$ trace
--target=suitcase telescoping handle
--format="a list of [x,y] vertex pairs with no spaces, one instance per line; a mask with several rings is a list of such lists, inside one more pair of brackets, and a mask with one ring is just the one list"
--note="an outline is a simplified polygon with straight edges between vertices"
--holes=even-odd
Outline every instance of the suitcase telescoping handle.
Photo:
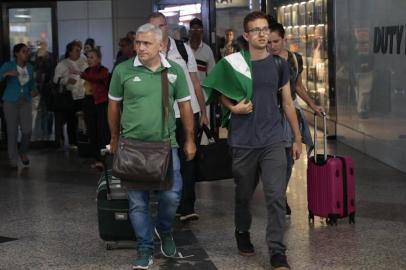
[[104,167],[104,173],[106,184],[107,195],[107,199],[110,200],[111,198],[111,192],[110,188],[109,177],[107,168],[107,164],[106,160],[107,156],[111,154],[110,149],[110,145],[106,145],[106,148],[100,150],[100,154],[102,158],[102,162]]
[[[327,149],[326,151],[327,145],[327,133],[326,120],[327,116],[325,112],[322,112],[323,124],[323,148],[324,152],[323,153],[324,157],[324,161],[328,160],[327,159]],[[314,156],[316,164],[318,162],[317,157],[318,157],[317,152],[317,126],[318,128],[317,119],[317,115],[318,114],[314,113]]]

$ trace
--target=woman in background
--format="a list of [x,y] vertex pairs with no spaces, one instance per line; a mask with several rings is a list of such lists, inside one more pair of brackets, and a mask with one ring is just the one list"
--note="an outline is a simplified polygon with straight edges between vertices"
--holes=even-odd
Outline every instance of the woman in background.
[[[290,73],[290,86],[292,99],[297,111],[298,120],[303,141],[307,148],[308,155],[310,155],[314,145],[312,139],[309,128],[304,115],[296,98],[299,96],[317,115],[322,116],[324,113],[323,107],[317,106],[309,95],[307,89],[303,83],[302,79],[303,65],[303,60],[300,54],[285,49],[285,31],[283,25],[272,20],[272,18],[269,18],[269,24],[270,32],[268,45],[268,49],[273,55],[277,55],[288,62]],[[289,124],[288,126],[286,117],[284,115],[283,120],[284,134],[286,142],[285,146],[287,162],[286,187],[287,188],[292,172],[294,164],[294,159],[292,153],[293,135]],[[286,214],[291,216],[291,209],[286,201]]]
[[[27,45],[20,43],[13,46],[13,54],[15,59],[2,65],[0,69],[0,80],[6,80],[6,88],[2,98],[4,102],[3,107],[7,127],[8,149],[9,162],[11,168],[18,168],[18,157],[20,157],[22,164],[28,166],[30,161],[27,155],[32,131],[32,97],[39,95],[35,88],[36,86],[33,74],[33,67],[28,61],[29,55]],[[17,147],[18,127],[21,127],[21,142],[19,152]]]
[[61,84],[68,91],[70,91],[73,100],[72,105],[69,109],[55,112],[55,138],[57,145],[61,147],[64,145],[63,140],[63,127],[65,122],[67,122],[67,129],[70,148],[74,150],[77,149],[77,138],[76,138],[78,122],[76,113],[82,109],[82,104],[84,97],[84,81],[81,79],[79,74],[85,70],[88,66],[86,61],[80,57],[81,51],[80,44],[76,41],[71,41],[66,47],[65,59],[59,62],[55,69],[53,81],[56,84]]
[[83,50],[84,52],[84,56],[86,56],[87,57],[90,50],[95,49],[95,40],[93,38],[89,38],[85,41]]
[[102,56],[99,50],[95,49],[88,50],[87,58],[89,67],[81,74],[81,78],[85,80],[85,98],[83,104],[84,117],[87,129],[90,145],[91,143],[92,155],[95,160],[95,162],[92,167],[103,169],[103,165],[100,159],[100,150],[104,148],[109,143],[110,139],[107,117],[108,94],[109,72],[107,68],[101,65]]

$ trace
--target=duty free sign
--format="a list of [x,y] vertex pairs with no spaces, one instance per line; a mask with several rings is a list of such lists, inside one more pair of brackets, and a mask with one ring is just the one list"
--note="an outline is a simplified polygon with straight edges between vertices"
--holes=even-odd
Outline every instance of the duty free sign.
[[403,42],[404,38],[406,40],[404,33],[404,25],[395,25],[393,26],[383,26],[374,28],[374,43],[373,50],[375,54],[381,53],[384,54],[402,54],[402,53],[406,54],[406,45],[402,51],[402,44],[406,44],[406,42]]

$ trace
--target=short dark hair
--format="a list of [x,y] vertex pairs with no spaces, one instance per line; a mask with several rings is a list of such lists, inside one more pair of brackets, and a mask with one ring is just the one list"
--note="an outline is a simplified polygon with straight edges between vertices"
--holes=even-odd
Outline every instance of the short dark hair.
[[160,12],[155,12],[151,13],[148,17],[148,21],[151,19],[155,18],[159,18],[159,17],[164,19],[166,23],[166,18],[164,14]]
[[203,24],[201,20],[199,18],[195,18],[191,20],[189,24],[189,27],[192,28],[192,26],[196,25],[202,28],[203,28]]
[[132,46],[131,45],[133,44],[133,40],[129,39],[131,38],[125,37],[123,38],[121,38],[119,42],[119,45],[123,43],[126,45]]
[[100,50],[101,49],[93,48],[88,51],[88,55],[91,53],[95,53],[98,58],[101,59],[102,59],[102,54]]
[[93,38],[90,38],[86,39],[86,40],[84,44],[85,46],[88,45],[92,48],[96,47],[95,46],[95,40]]
[[285,36],[285,31],[283,25],[279,23],[275,22],[269,25],[270,31],[270,32],[274,32],[278,33],[279,36],[283,39]]
[[226,34],[230,32],[234,32],[234,30],[230,28],[228,29],[226,29],[225,32]]
[[22,48],[23,49],[25,47],[27,47],[27,45],[23,43],[19,43],[15,45],[14,44],[13,51],[13,55],[16,59],[16,54],[20,52]]
[[245,33],[246,32],[248,32],[248,23],[255,20],[260,19],[266,19],[264,20],[268,21],[268,19],[265,13],[258,11],[254,11],[245,16],[243,23]]
[[77,40],[73,40],[75,41],[72,41],[66,45],[66,49],[64,59],[69,58],[69,54],[74,48],[75,47],[79,47],[80,49],[80,44]]
[[268,24],[271,25],[275,23],[279,23],[278,22],[275,18],[275,17],[270,14],[267,15]]

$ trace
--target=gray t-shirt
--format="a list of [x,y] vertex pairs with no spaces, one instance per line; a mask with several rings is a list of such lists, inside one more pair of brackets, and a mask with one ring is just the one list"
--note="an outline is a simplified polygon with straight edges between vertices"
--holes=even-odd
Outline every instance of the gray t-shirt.
[[252,99],[253,105],[253,112],[249,114],[231,114],[229,133],[229,143],[232,147],[251,148],[260,148],[274,144],[284,142],[283,129],[281,119],[281,113],[278,106],[277,95],[278,89],[286,84],[290,78],[289,68],[287,62],[282,59],[282,78],[279,78],[278,70],[272,55],[264,59],[256,61],[252,61],[253,91],[253,95]]

